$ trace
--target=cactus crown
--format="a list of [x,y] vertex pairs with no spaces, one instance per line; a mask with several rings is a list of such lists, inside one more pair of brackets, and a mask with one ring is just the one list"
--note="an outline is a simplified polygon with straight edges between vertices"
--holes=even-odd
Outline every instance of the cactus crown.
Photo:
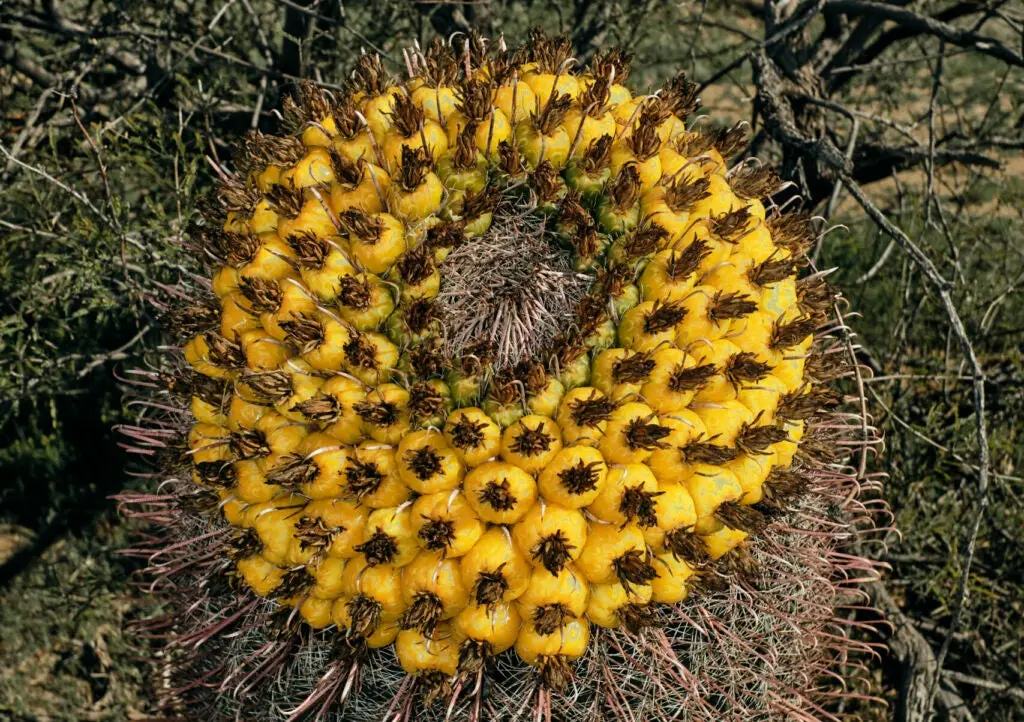
[[568,40],[537,33],[520,49],[496,48],[475,34],[409,51],[408,78],[395,79],[376,55],[362,55],[343,94],[332,96],[306,82],[285,106],[286,135],[249,135],[193,238],[213,281],[167,317],[185,344],[166,385],[181,409],[134,433],[159,445],[166,481],[157,495],[124,498],[127,507],[164,526],[165,540],[155,536],[151,571],[173,598],[167,654],[167,706],[214,718],[367,720],[372,719],[500,719],[769,718],[794,713],[828,714],[820,676],[852,649],[833,613],[849,568],[871,564],[833,552],[857,517],[856,485],[835,464],[849,429],[829,382],[849,370],[828,330],[836,296],[819,277],[796,280],[819,229],[803,214],[782,214],[769,197],[781,184],[773,171],[725,162],[746,143],[742,126],[700,134],[687,131],[686,118],[700,107],[696,86],[679,74],[655,96],[634,98],[627,88],[630,54],[609,48],[579,68]]

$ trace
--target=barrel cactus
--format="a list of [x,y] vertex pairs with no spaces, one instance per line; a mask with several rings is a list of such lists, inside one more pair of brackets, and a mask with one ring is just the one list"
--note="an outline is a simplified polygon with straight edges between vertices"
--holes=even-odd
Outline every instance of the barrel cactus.
[[177,345],[162,367],[135,375],[148,390],[143,423],[126,429],[134,447],[158,463],[159,491],[122,497],[126,512],[152,522],[154,531],[137,548],[169,613],[143,625],[159,634],[160,704],[191,719],[692,719],[828,718],[837,687],[826,679],[859,648],[837,608],[859,602],[852,584],[872,566],[840,546],[871,526],[856,479],[842,465],[850,449],[865,441],[860,417],[844,413],[834,380],[851,372],[835,295],[819,274],[802,270],[821,227],[806,213],[784,211],[769,200],[783,185],[775,171],[753,163],[727,163],[744,144],[744,128],[694,123],[698,88],[681,73],[651,95],[629,89],[629,54],[609,48],[580,68],[567,40],[536,33],[519,49],[471,35],[407,51],[404,77],[393,76],[376,55],[363,54],[341,94],[303,83],[283,107],[281,134],[247,136],[188,236],[204,272],[168,291],[164,311]]

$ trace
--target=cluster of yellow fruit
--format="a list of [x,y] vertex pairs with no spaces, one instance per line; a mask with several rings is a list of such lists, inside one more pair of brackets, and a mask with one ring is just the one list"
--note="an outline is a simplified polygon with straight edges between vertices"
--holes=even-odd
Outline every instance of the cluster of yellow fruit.
[[[374,649],[394,643],[400,663],[409,674],[457,674],[512,646],[524,661],[554,671],[585,652],[593,625],[634,629],[657,622],[655,603],[680,603],[713,561],[727,555],[764,524],[761,510],[802,489],[799,475],[789,470],[809,415],[821,400],[804,368],[821,305],[814,286],[797,283],[795,270],[809,235],[806,218],[768,214],[760,200],[779,186],[771,171],[745,165],[728,174],[723,158],[738,148],[740,131],[694,132],[683,122],[698,105],[694,86],[678,77],[653,96],[635,96],[625,87],[629,58],[615,50],[598,55],[586,72],[575,72],[565,42],[537,36],[527,49],[512,53],[469,42],[459,57],[441,42],[410,55],[408,80],[396,82],[372,55],[362,57],[346,94],[335,99],[308,85],[285,111],[292,133],[283,137],[252,135],[238,157],[238,177],[219,190],[227,221],[195,230],[197,240],[219,267],[212,279],[214,327],[198,331],[183,348],[194,371],[190,455],[195,483],[219,493],[222,516],[239,531],[231,551],[239,579],[258,595],[274,597],[316,629],[331,626]],[[546,218],[543,233],[595,279],[571,323],[542,356],[499,367],[492,337],[454,351],[446,342],[445,317],[436,297],[445,289],[445,260],[451,250],[483,238],[510,197]]]

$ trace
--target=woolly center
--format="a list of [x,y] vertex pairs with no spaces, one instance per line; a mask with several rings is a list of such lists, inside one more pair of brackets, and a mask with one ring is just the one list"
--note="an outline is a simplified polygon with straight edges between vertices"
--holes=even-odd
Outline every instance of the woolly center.
[[592,283],[593,276],[573,270],[571,249],[560,247],[544,218],[529,210],[504,201],[496,208],[490,230],[456,249],[441,264],[441,288],[437,300],[442,315],[447,351],[454,358],[460,357],[463,350],[482,341],[489,341],[495,352],[495,370],[510,366],[524,359],[534,358],[571,324],[576,306]]

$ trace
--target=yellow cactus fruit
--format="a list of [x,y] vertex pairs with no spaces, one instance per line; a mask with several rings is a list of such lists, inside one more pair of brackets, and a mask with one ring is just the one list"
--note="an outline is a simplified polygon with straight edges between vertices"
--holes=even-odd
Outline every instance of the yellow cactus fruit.
[[653,565],[657,575],[651,581],[651,601],[666,604],[673,604],[683,601],[688,595],[690,591],[686,583],[688,579],[694,575],[694,570],[687,562],[671,552],[656,555],[653,561]]
[[694,466],[692,475],[686,480],[685,485],[691,496],[698,519],[698,529],[716,530],[714,515],[718,508],[724,504],[739,501],[743,495],[743,488],[735,474],[721,467],[699,463]]
[[304,599],[299,606],[299,611],[302,619],[314,629],[322,629],[332,624],[332,600],[328,599],[322,599],[312,596]]
[[470,506],[480,518],[489,523],[506,524],[516,523],[529,510],[537,496],[537,489],[535,481],[529,474],[518,467],[508,463],[495,461],[482,464],[470,471],[465,480],[464,485],[467,500]]
[[562,447],[561,432],[556,422],[548,416],[528,415],[515,422],[503,432],[501,446],[501,456],[504,461],[517,467],[530,474],[538,473],[552,460]]
[[605,484],[599,494],[589,506],[588,511],[599,519],[612,524],[622,525],[635,520],[641,527],[655,526],[656,522],[654,502],[660,494],[657,481],[649,466],[639,463],[615,465],[609,470]]
[[376,509],[400,506],[410,498],[411,493],[407,485],[403,483],[399,471],[400,467],[393,448],[376,442],[366,441],[350,449],[346,464],[343,470],[343,480],[342,495],[372,509]]
[[572,564],[566,564],[557,573],[553,573],[543,566],[535,566],[531,573],[529,583],[524,593],[517,598],[516,603],[524,619],[541,623],[541,629],[549,628],[553,629],[565,619],[584,615],[589,598],[590,590],[586,580]]
[[463,555],[471,549],[484,533],[484,525],[460,489],[450,491],[441,491],[421,496],[412,504],[412,524],[419,542],[426,550],[443,552],[447,558],[455,558]]
[[299,491],[311,499],[331,499],[341,495],[343,484],[343,472],[348,459],[349,452],[326,434],[314,433],[303,438],[295,452],[268,472],[267,479],[272,484]]
[[342,583],[343,573],[347,564],[347,560],[331,557],[326,557],[319,560],[313,567],[311,573],[315,581],[314,585],[309,590],[311,596],[321,599],[335,599],[341,595],[343,587]]
[[401,629],[395,641],[395,650],[403,669],[407,674],[416,675],[431,672],[439,672],[445,675],[454,675],[458,667],[458,644],[451,634],[451,625],[447,623],[436,627],[427,633],[418,628]]
[[622,626],[634,631],[646,625],[647,603],[652,599],[652,589],[648,586],[631,587],[627,590],[619,581],[605,584],[594,584],[591,589],[591,595],[586,614],[591,623],[607,628],[614,628]]
[[389,646],[394,643],[401,629],[396,621],[387,622],[374,618],[375,605],[366,603],[363,598],[357,596],[353,598],[341,597],[333,601],[331,612],[332,620],[337,627],[350,637],[361,637],[368,649],[376,649]]
[[258,554],[237,561],[237,572],[240,578],[259,596],[267,596],[281,584],[284,578],[285,570],[271,563],[264,557]]
[[675,483],[660,483],[658,494],[653,499],[653,517],[657,523],[643,528],[646,541],[652,549],[660,551],[666,548],[665,535],[680,530],[687,531],[693,529],[697,522],[696,508],[689,492],[683,484]]
[[614,403],[606,398],[606,394],[595,387],[583,387],[573,389],[567,393],[560,404],[557,419],[565,444],[595,444],[603,435],[608,419],[615,407]]
[[443,436],[435,431],[423,430],[409,433],[399,441],[396,455],[399,474],[403,482],[413,491],[424,494],[454,489],[458,486],[464,476],[464,469],[454,450],[448,446]]
[[387,623],[397,621],[405,610],[406,606],[402,593],[401,570],[389,564],[372,564],[358,558],[349,561],[337,582],[343,596],[348,600],[349,613],[356,626],[352,631],[363,636],[371,635],[381,622]]
[[647,585],[655,572],[649,563],[647,548],[642,529],[635,523],[629,523],[623,526],[612,524],[592,524],[589,530],[587,541],[576,563],[580,571],[591,583],[602,584],[619,581],[625,585]]
[[702,536],[702,540],[705,544],[712,559],[716,559],[720,558],[741,544],[750,535],[746,532],[725,527],[708,535]]
[[728,461],[732,456],[732,452],[727,447],[700,443],[706,436],[706,430],[700,417],[691,408],[660,416],[659,423],[670,431],[662,440],[662,445],[653,451],[647,463],[658,480],[668,483],[673,483],[690,475],[692,464],[701,451],[718,450],[723,458],[717,462]]
[[532,507],[513,529],[513,536],[519,548],[531,559],[534,564],[543,566],[553,574],[557,574],[570,562],[575,560],[580,556],[587,538],[587,520],[579,510],[540,501]]
[[387,564],[396,567],[403,567],[415,559],[421,549],[412,522],[411,503],[407,502],[399,506],[373,510],[368,516],[365,525],[364,541],[352,548],[354,552],[363,558],[368,565],[373,566]]
[[641,388],[641,394],[658,414],[668,414],[686,409],[694,399],[697,393],[707,382],[708,378],[714,375],[715,367],[709,364],[698,364],[695,358],[678,348],[664,348],[652,353],[653,367],[647,381]]
[[647,460],[655,449],[659,447],[662,438],[669,433],[669,428],[659,425],[657,416],[651,407],[642,402],[626,402],[614,410],[609,417],[606,429],[599,446],[601,453],[609,464],[620,464],[641,463]]
[[488,644],[489,653],[498,654],[512,647],[518,638],[522,622],[520,615],[515,605],[508,602],[498,602],[490,604],[474,604],[463,609],[454,620],[454,624],[465,638]]
[[543,623],[529,622],[524,623],[515,646],[516,651],[520,658],[528,664],[542,666],[558,658],[573,660],[583,655],[590,640],[589,624],[586,619],[572,618],[563,622],[553,630],[545,632],[546,627]]
[[408,564],[402,568],[402,583],[403,597],[407,608],[400,623],[404,629],[415,628],[425,632],[432,632],[438,621],[450,619],[469,603],[468,592],[462,581],[461,571],[457,560],[446,558],[442,552],[422,551]]
[[323,499],[309,502],[303,510],[303,516],[298,520],[308,519],[309,526],[315,527],[319,536],[326,542],[325,551],[333,557],[348,558],[357,555],[357,546],[364,541],[367,519],[367,509],[342,499]]
[[463,582],[476,604],[489,604],[500,601],[506,602],[514,600],[521,596],[530,583],[531,567],[505,527],[490,527],[460,560]]
[[541,472],[538,479],[538,486],[540,493],[547,502],[569,508],[578,508],[590,505],[603,490],[608,472],[606,463],[598,450],[591,447],[578,445],[564,448],[557,453]]
[[454,411],[449,415],[445,425],[445,437],[457,456],[466,466],[475,467],[499,454],[501,446],[501,428],[479,408],[461,408]]

